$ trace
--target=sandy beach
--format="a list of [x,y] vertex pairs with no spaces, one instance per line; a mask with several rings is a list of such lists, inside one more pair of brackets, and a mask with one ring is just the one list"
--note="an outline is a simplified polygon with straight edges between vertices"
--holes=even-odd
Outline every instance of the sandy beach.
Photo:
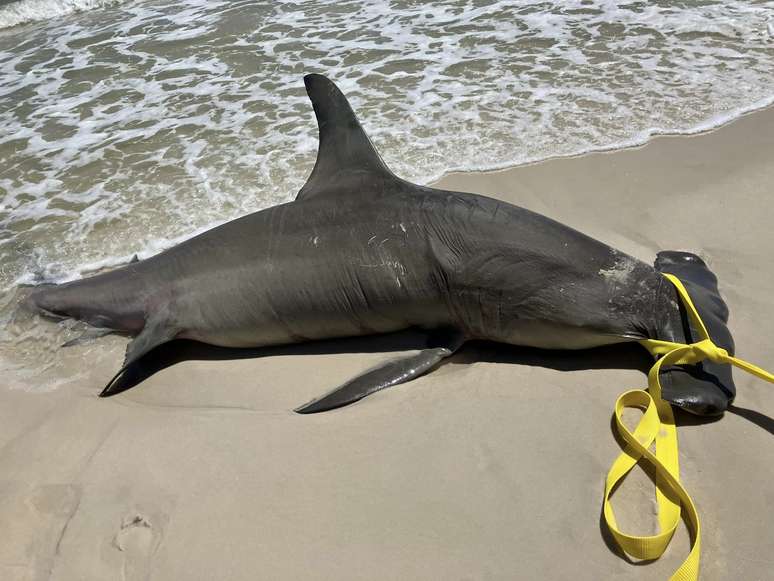
[[[599,527],[604,475],[619,450],[610,428],[614,399],[626,389],[645,386],[646,353],[637,347],[557,354],[478,344],[470,345],[438,370],[410,384],[386,390],[347,408],[313,416],[297,416],[292,409],[412,345],[410,335],[274,350],[262,357],[182,361],[159,371],[133,389],[107,400],[96,396],[120,362],[126,339],[110,337],[67,351],[64,363],[50,372],[73,381],[45,394],[0,387],[0,580],[331,579],[494,579],[666,580],[687,554],[689,537],[683,527],[662,560],[631,565],[614,551]],[[658,137],[641,148],[555,160],[498,172],[447,175],[438,186],[487,194],[550,216],[649,263],[664,248],[700,253],[719,277],[739,355],[766,368],[774,368],[770,339],[774,321],[772,190],[774,179],[774,108],[746,116],[711,133],[688,137]],[[702,579],[771,579],[774,490],[774,386],[735,371],[738,393],[735,410],[711,424],[680,416],[681,476],[698,507],[703,525]],[[629,479],[614,499],[620,522],[626,530],[643,534],[656,530],[651,481],[640,471]],[[90,353],[109,351],[115,355],[105,364],[93,365]]]

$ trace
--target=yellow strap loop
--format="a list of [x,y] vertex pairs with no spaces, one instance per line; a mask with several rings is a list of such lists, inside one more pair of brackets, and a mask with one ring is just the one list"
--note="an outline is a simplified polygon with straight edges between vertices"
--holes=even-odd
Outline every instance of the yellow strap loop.
[[[661,398],[660,371],[663,365],[694,364],[706,359],[719,363],[731,364],[774,384],[774,375],[748,362],[729,355],[727,351],[715,345],[681,281],[671,274],[663,274],[676,288],[686,308],[688,315],[703,339],[695,343],[686,344],[655,340],[639,341],[658,359],[648,373],[648,390],[632,390],[621,395],[616,402],[615,419],[618,432],[627,445],[614,462],[608,473],[605,484],[603,513],[608,528],[621,549],[634,558],[643,559],[655,559],[660,557],[666,549],[678,525],[683,512],[692,543],[689,555],[672,576],[669,581],[697,581],[699,572],[701,531],[697,510],[690,496],[680,482],[677,434],[671,405]],[[618,529],[610,500],[613,489],[643,457],[654,466],[656,473],[656,491],[660,532],[651,536],[638,536],[625,534]],[[645,411],[633,433],[624,425],[621,416],[625,407],[635,407]],[[648,449],[655,441],[655,454]]]

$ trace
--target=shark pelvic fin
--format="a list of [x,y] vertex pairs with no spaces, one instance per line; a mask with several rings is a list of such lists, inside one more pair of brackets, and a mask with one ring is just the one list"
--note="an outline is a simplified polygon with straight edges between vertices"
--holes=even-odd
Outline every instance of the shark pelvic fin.
[[100,327],[89,327],[79,336],[66,342],[61,345],[62,348],[70,347],[78,345],[86,345],[100,338],[110,334],[115,333],[115,329]]

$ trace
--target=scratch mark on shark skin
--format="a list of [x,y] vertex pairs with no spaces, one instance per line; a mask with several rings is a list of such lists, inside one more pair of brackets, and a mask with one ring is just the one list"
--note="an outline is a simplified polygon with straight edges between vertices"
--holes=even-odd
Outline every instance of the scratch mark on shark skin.
[[622,256],[617,258],[613,266],[606,269],[599,269],[598,274],[614,284],[625,285],[636,267],[636,263],[633,259]]

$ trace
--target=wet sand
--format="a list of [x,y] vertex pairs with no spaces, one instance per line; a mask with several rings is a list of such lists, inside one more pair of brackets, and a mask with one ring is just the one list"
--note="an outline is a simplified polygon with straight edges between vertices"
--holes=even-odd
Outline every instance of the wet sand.
[[[604,474],[618,451],[609,423],[615,398],[626,389],[644,386],[647,357],[636,347],[556,354],[479,344],[467,347],[449,363],[420,380],[378,393],[350,407],[314,416],[295,415],[292,409],[375,364],[412,347],[413,335],[274,350],[262,357],[227,360],[210,351],[193,353],[211,360],[188,360],[162,369],[130,391],[106,400],[96,396],[120,363],[125,339],[112,337],[69,350],[57,373],[75,380],[46,394],[0,387],[0,580],[150,579],[655,579],[666,579],[687,554],[688,538],[683,528],[662,560],[633,566],[609,547],[599,527]],[[663,249],[692,250],[703,256],[720,279],[720,289],[729,306],[739,355],[768,369],[774,368],[770,339],[774,325],[772,198],[774,191],[774,110],[769,108],[702,136],[657,138],[642,148],[550,161],[500,172],[447,175],[440,186],[488,194],[549,215],[647,262]],[[768,579],[773,568],[774,386],[737,372],[737,409],[716,422],[702,424],[681,416],[681,474],[700,511],[703,528],[702,579]],[[614,503],[626,530],[652,532],[656,522],[650,481],[639,471],[622,488]],[[94,350],[114,352],[112,361],[92,365]]]

